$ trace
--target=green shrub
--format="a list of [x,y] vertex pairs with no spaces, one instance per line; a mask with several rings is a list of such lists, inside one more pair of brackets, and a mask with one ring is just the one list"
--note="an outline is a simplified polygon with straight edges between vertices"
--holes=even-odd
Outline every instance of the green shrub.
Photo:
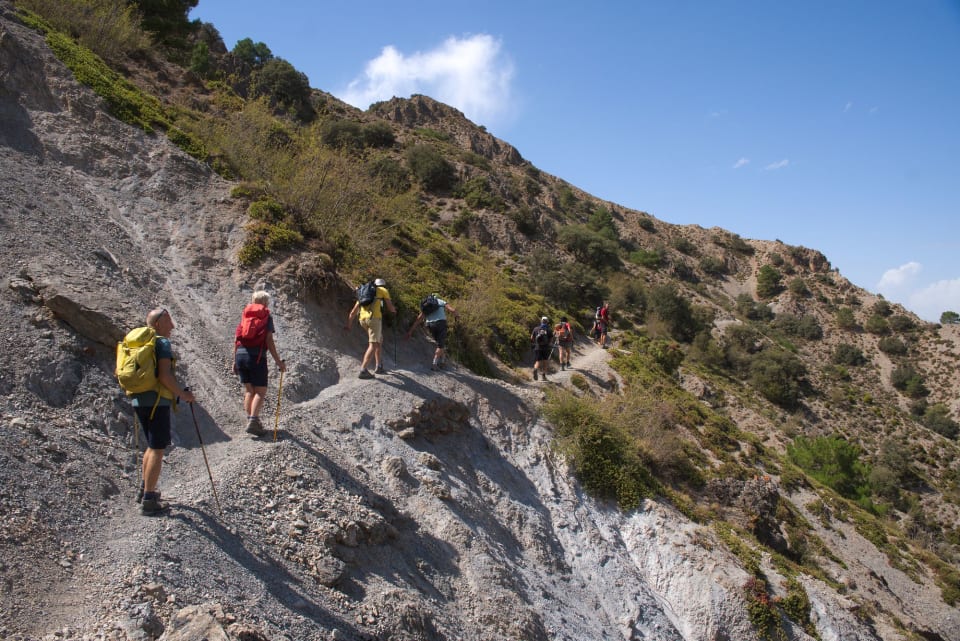
[[263,96],[267,98],[273,106],[277,106],[297,112],[304,116],[313,111],[309,101],[311,90],[306,75],[296,70],[292,64],[281,58],[272,58],[265,63],[251,75],[250,87],[253,97]]
[[956,324],[960,324],[960,313],[953,311],[944,311],[941,315],[940,319],[940,323],[945,325]]
[[728,269],[726,263],[722,258],[710,255],[706,255],[700,261],[699,266],[701,270],[708,274],[715,276],[720,276],[728,273]]
[[490,209],[498,211],[503,211],[505,204],[502,199],[494,194],[490,186],[489,182],[485,176],[475,176],[458,186],[454,191],[455,196],[463,199],[468,206],[473,209]]
[[518,231],[528,236],[536,234],[539,230],[539,226],[536,213],[526,205],[521,205],[510,209],[507,213],[517,226]]
[[686,255],[694,256],[697,252],[697,246],[691,241],[684,237],[676,237],[671,243],[674,249]]
[[839,365],[858,366],[865,364],[867,361],[863,353],[858,347],[845,343],[837,345],[832,355],[832,362]]
[[138,8],[142,18],[141,23],[144,30],[152,33],[157,41],[167,47],[182,49],[186,47],[186,38],[194,29],[188,17],[189,11],[197,5],[198,0],[132,0],[132,4]]
[[782,290],[781,275],[779,271],[770,265],[763,265],[760,269],[757,275],[757,283],[756,287],[757,295],[761,298],[770,298],[777,295]]
[[420,144],[409,148],[406,153],[406,160],[411,172],[426,190],[435,192],[447,189],[453,186],[455,179],[454,167],[432,146]]
[[887,334],[889,331],[889,324],[884,316],[877,314],[872,314],[867,320],[864,325],[864,329],[868,332],[873,334],[880,335]]
[[788,284],[788,291],[796,298],[804,298],[809,296],[810,292],[803,278],[798,277],[792,279]]
[[364,146],[376,148],[388,148],[393,146],[395,142],[395,136],[392,128],[389,123],[382,121],[378,121],[362,126],[361,139]]
[[644,465],[632,440],[618,428],[605,419],[593,401],[566,393],[554,393],[549,396],[544,408],[545,417],[556,427],[556,447],[568,458],[577,477],[589,494],[600,499],[616,501],[621,510],[631,510],[638,507],[643,498],[654,496],[657,491],[658,485]]
[[284,219],[285,213],[283,206],[272,198],[269,197],[252,202],[248,208],[248,214],[251,218],[269,223],[276,223]]
[[836,310],[835,318],[837,325],[842,329],[851,330],[856,328],[856,322],[853,310],[848,307],[842,307]]
[[679,342],[690,342],[701,328],[691,306],[689,301],[681,295],[676,288],[670,285],[661,285],[652,289],[648,294],[649,313],[661,321],[665,326],[670,336]]
[[617,242],[592,229],[587,225],[574,224],[561,227],[558,233],[558,241],[580,261],[598,269],[609,267],[614,268],[619,266],[620,262],[618,254],[619,246]]
[[905,364],[894,369],[891,373],[890,377],[891,383],[894,387],[912,398],[920,398],[928,395],[929,391],[924,384],[923,378],[910,364]]
[[356,150],[362,147],[362,129],[361,124],[352,120],[340,119],[335,119],[324,122],[320,129],[319,133],[321,142],[325,145],[339,149]]
[[630,261],[647,268],[656,269],[660,267],[664,259],[664,255],[661,249],[648,250],[640,249],[630,253],[628,257]]
[[408,171],[395,159],[388,157],[380,157],[370,162],[367,168],[368,174],[378,185],[380,194],[385,196],[402,194],[411,188],[411,183]]
[[101,58],[113,62],[119,62],[125,57],[147,48],[150,42],[139,26],[139,17],[133,6],[128,4],[119,4],[114,0],[17,0],[16,6],[42,16],[48,27],[72,36],[82,46],[88,49]]
[[866,480],[870,472],[869,466],[860,460],[861,452],[859,447],[838,436],[822,436],[811,439],[803,436],[798,436],[787,447],[787,454],[790,461],[802,469],[810,476],[847,498],[856,499],[868,495],[869,491]]
[[883,337],[878,342],[878,349],[888,354],[896,356],[908,354],[908,345],[902,340],[895,337]]
[[749,294],[742,293],[737,296],[735,303],[737,312],[743,317],[749,320],[763,321],[767,321],[774,318],[774,314],[768,305],[754,300]]
[[890,329],[897,332],[908,332],[914,330],[916,326],[915,322],[909,317],[905,315],[893,315],[888,320]]
[[921,421],[926,427],[950,439],[956,439],[960,429],[960,425],[950,417],[950,411],[948,407],[940,402],[927,407],[923,414]]
[[776,317],[771,326],[782,331],[788,335],[804,338],[810,340],[819,340],[823,335],[823,331],[816,318],[811,315],[804,315],[799,317],[793,314],[787,313],[783,313]]
[[170,124],[159,101],[155,98],[144,93],[111,69],[97,56],[89,50],[77,44],[65,34],[55,31],[48,31],[46,40],[56,55],[71,70],[78,81],[89,86],[106,101],[109,111],[120,120],[151,133],[157,128],[166,129]]
[[750,363],[750,384],[769,401],[786,409],[792,410],[797,408],[805,382],[806,369],[802,362],[795,356],[786,352],[772,349],[767,349],[756,355]]

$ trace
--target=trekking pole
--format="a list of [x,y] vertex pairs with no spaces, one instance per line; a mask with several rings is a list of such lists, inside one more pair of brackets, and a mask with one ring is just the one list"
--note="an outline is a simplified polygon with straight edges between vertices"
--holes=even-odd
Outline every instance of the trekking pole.
[[134,411],[134,424],[135,432],[134,436],[135,444],[135,463],[137,470],[137,487],[138,497],[142,498],[139,493],[142,487],[143,481],[141,460],[140,459],[139,434],[139,421],[135,409]]
[[208,477],[210,481],[219,512],[222,518],[223,514],[222,509],[216,489],[205,450],[195,413],[194,407],[194,403],[189,403],[197,436],[199,441],[205,464],[208,473]]
[[281,403],[282,393],[282,388],[284,372],[280,371],[280,377],[278,391],[277,405],[275,417],[274,442],[278,441],[277,440],[277,436],[279,419]]

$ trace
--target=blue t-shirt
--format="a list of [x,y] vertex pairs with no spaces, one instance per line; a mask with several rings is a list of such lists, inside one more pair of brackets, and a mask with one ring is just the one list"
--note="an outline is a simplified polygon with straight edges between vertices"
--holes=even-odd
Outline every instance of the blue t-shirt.
[[437,300],[439,307],[431,313],[426,315],[425,318],[426,323],[430,324],[442,320],[446,320],[445,306],[448,304],[443,300],[438,297]]
[[[157,361],[164,358],[171,359],[171,362],[173,357],[171,344],[168,338],[158,336],[155,345],[155,352]],[[149,391],[133,395],[132,404],[135,408],[140,406],[153,407],[157,402],[157,392],[153,391]],[[171,405],[171,399],[161,397],[158,404],[160,406],[167,406]]]

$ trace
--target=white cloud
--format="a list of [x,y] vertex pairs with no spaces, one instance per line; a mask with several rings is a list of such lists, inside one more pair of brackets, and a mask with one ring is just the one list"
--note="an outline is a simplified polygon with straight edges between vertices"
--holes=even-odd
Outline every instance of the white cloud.
[[938,323],[941,315],[945,311],[951,311],[960,312],[960,278],[951,280],[942,280],[926,286],[919,290],[909,294],[906,305],[909,309],[925,320]]
[[457,108],[476,123],[486,123],[509,111],[511,107],[511,86],[514,70],[512,62],[502,52],[502,42],[487,34],[481,34],[462,38],[450,37],[433,50],[405,55],[392,46],[385,46],[378,57],[368,62],[362,75],[351,82],[347,88],[337,94],[343,101],[365,110],[371,103],[396,97],[407,97],[413,94],[424,94]]
[[896,296],[902,293],[902,288],[907,287],[912,284],[923,268],[921,264],[915,261],[911,261],[896,268],[887,270],[882,276],[877,286],[877,290],[885,296],[889,297]]
[[853,101],[848,101],[845,105],[844,110],[843,108],[844,113],[848,112],[852,109],[853,105]]
[[764,169],[768,171],[773,171],[781,169],[787,167],[790,163],[789,159],[783,159],[781,160],[767,165]]
[[744,157],[742,157],[736,161],[732,168],[736,170],[741,168],[749,164],[750,160]]

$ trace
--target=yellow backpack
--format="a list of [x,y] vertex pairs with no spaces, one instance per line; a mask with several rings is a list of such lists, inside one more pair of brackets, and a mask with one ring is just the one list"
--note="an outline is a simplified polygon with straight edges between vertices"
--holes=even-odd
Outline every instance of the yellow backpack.
[[173,393],[160,383],[157,377],[157,361],[155,348],[157,337],[156,331],[149,327],[139,327],[129,332],[117,346],[115,374],[121,387],[128,396],[150,391],[158,392],[154,410],[161,398],[175,399]]

